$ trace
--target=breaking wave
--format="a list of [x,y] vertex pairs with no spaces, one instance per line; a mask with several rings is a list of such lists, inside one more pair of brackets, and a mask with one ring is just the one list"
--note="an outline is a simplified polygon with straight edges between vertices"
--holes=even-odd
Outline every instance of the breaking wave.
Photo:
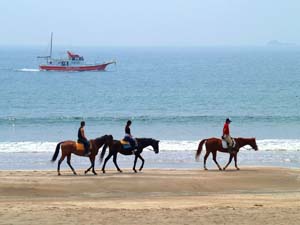
[[[23,142],[0,142],[0,153],[5,153],[28,152],[35,153],[49,152],[53,152],[58,142],[33,142],[25,141]],[[265,139],[263,140],[257,140],[258,148],[259,146],[259,151],[300,151],[300,139]],[[191,141],[185,140],[187,141],[167,140],[161,140],[160,143],[160,151],[195,151],[197,148],[200,140],[195,141],[195,140]]]

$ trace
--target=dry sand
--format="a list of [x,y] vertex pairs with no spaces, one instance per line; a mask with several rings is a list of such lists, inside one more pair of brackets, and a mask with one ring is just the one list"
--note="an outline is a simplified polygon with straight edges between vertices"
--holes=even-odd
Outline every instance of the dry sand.
[[81,175],[75,176],[69,171],[62,171],[62,176],[57,176],[55,171],[0,171],[0,224],[120,224],[124,225],[143,224],[223,224],[237,225],[250,224],[264,225],[269,224],[300,225],[300,170],[295,169],[247,167],[239,171],[231,170],[227,171],[179,170],[151,170],[147,169],[142,173],[134,174],[128,170],[121,174],[109,169],[106,174],[92,175],[83,176],[83,171],[78,171]]

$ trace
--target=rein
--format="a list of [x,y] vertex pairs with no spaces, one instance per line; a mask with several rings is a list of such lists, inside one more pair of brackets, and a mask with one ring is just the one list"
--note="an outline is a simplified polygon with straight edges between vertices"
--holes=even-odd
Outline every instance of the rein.
[[250,150],[249,151],[253,149],[254,148],[249,147],[251,148],[248,148],[244,146],[245,147],[240,147],[243,148],[246,150]]
[[154,150],[150,148],[146,147],[145,149],[150,150],[148,151],[153,151],[154,153]]

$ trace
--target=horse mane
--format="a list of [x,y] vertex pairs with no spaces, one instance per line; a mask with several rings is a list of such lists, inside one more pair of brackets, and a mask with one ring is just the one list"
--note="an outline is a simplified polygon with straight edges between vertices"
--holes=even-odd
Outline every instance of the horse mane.
[[250,140],[254,139],[255,141],[255,138],[254,137],[250,138],[238,137],[236,139]]
[[104,141],[103,140],[107,135],[104,135],[95,139],[93,140],[97,143]]
[[149,140],[150,141],[155,140],[152,138],[137,138],[135,139],[140,139],[141,141],[141,139],[145,140]]

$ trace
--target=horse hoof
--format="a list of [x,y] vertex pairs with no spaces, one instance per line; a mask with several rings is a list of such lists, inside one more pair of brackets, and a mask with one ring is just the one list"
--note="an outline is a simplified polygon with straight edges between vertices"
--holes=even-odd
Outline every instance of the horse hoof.
[[75,173],[73,174],[77,176],[77,173]]
[[224,166],[223,170],[225,171],[226,169]]
[[106,173],[106,171],[104,170],[101,171],[104,173]]
[[134,170],[135,173],[138,173],[136,172],[138,171]]
[[222,171],[222,168],[219,168],[219,171]]
[[204,170],[209,170],[206,168],[204,168]]
[[237,168],[235,169],[240,170],[240,168]]
[[61,176],[60,172],[59,174],[58,172],[58,176]]
[[121,173],[124,171],[120,170],[118,171]]
[[86,174],[89,172],[87,171],[83,172]]
[[139,169],[139,171],[142,171],[142,169]]

